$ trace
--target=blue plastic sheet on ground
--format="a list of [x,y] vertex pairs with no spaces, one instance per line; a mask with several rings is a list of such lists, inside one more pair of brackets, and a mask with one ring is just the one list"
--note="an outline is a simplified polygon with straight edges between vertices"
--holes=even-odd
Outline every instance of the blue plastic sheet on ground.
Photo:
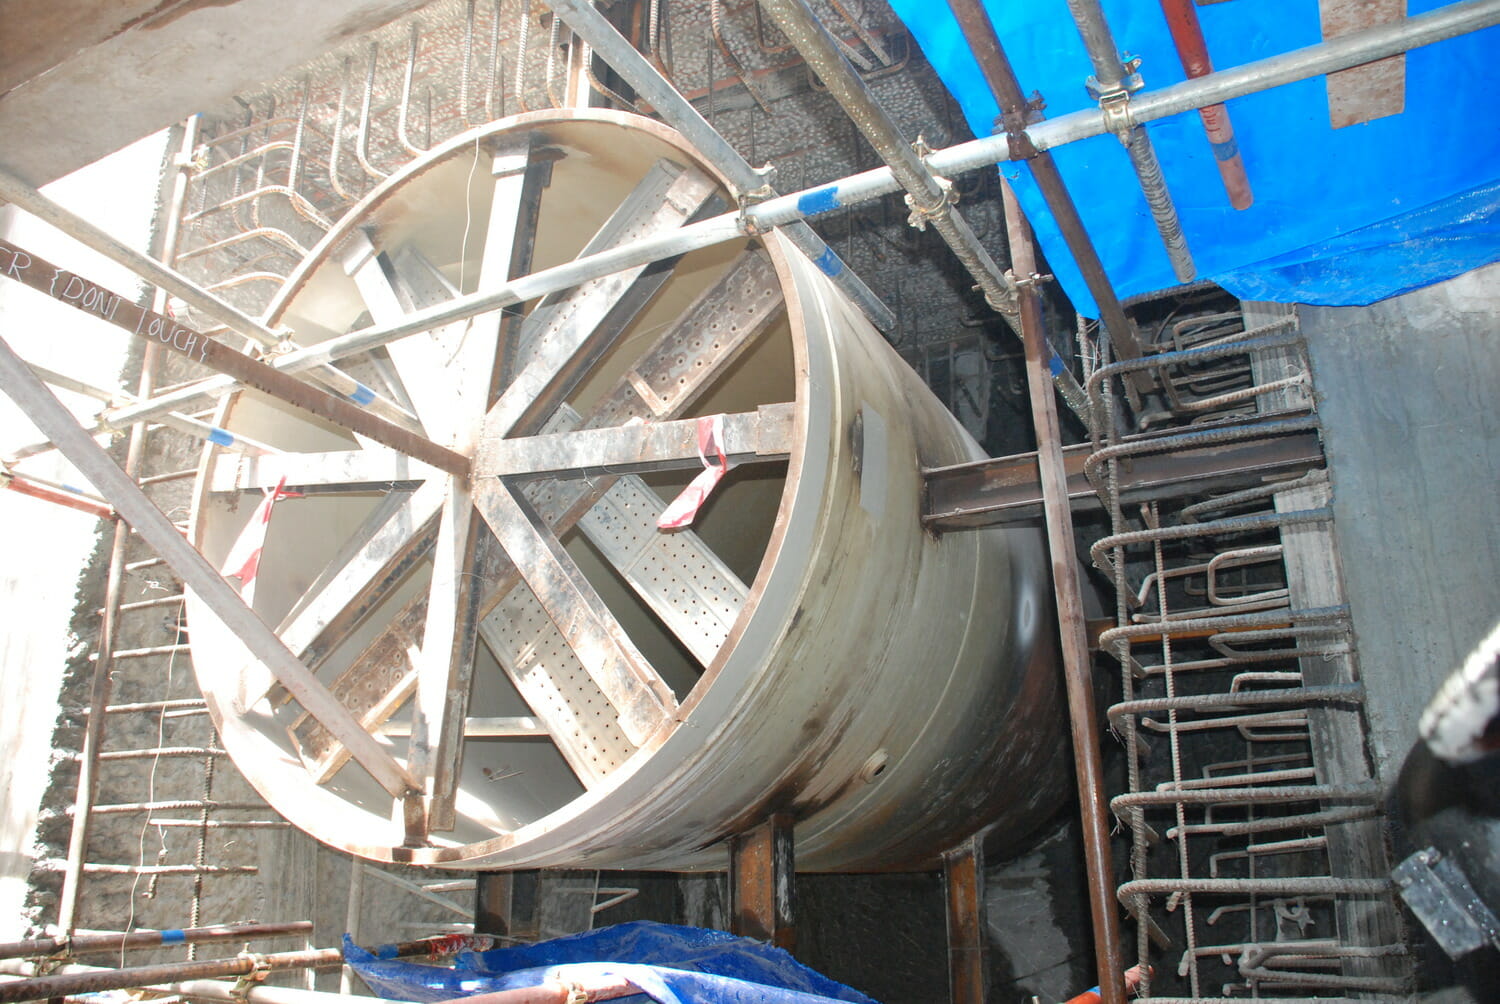
[[[1245,212],[1229,207],[1198,113],[1193,111],[1148,125],[1199,272],[1242,298],[1338,305],[1365,304],[1500,260],[1500,112],[1493,96],[1500,91],[1500,27],[1422,47],[1405,55],[1405,112],[1336,130],[1329,125],[1326,79],[1322,76],[1232,100],[1228,107],[1256,202]],[[1113,135],[1057,147],[1052,153],[1119,296],[1126,298],[1178,285],[1124,150]],[[983,0],[1025,92],[1041,91],[1049,118],[1096,105],[1083,86],[1092,66],[1063,1]],[[1224,69],[1321,42],[1319,7],[1313,0],[1258,0],[1196,7],[1215,67]],[[990,135],[998,110],[949,10],[926,0],[892,0],[894,6],[955,98],[975,135]],[[1158,2],[1103,0],[1118,46],[1141,59],[1147,91],[1181,81],[1184,75]],[[1053,272],[1080,312],[1097,317],[1096,307],[1026,167],[1012,162],[1000,168],[1015,187]],[[1442,0],[1408,0],[1409,15],[1443,6]]]
[[563,976],[563,982],[586,975],[624,977],[646,992],[621,1000],[665,1004],[788,1004],[876,1004],[873,1000],[802,965],[784,951],[762,943],[716,931],[639,921],[534,944],[457,956],[451,969],[380,957],[382,950],[367,952],[344,938],[345,958],[375,993],[387,999],[432,1002],[479,993],[538,986]]

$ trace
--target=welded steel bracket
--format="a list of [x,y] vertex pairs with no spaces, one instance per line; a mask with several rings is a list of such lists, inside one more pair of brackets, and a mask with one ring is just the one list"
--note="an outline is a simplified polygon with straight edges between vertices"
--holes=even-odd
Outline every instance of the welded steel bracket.
[[1393,870],[1392,875],[1401,897],[1442,949],[1453,959],[1460,958],[1488,945],[1500,946],[1500,920],[1480,898],[1459,866],[1435,847],[1429,847],[1413,853]]

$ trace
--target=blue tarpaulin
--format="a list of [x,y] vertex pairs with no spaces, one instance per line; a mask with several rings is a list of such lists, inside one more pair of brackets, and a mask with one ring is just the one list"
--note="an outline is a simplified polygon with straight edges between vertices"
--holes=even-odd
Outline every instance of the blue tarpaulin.
[[660,1004],[876,1004],[872,999],[804,967],[784,951],[762,943],[717,931],[639,921],[534,944],[459,955],[450,969],[380,957],[380,948],[371,954],[344,938],[346,960],[376,993],[387,999],[432,1002],[479,993],[538,986],[548,982],[572,982],[583,976],[622,976],[647,993],[621,999],[628,1002],[656,1001]]
[[[1325,78],[1320,76],[1227,102],[1256,202],[1246,211],[1230,207],[1196,110],[1148,125],[1201,278],[1213,280],[1241,298],[1335,305],[1364,304],[1448,278],[1500,259],[1500,114],[1494,97],[1500,90],[1500,28],[1491,28],[1406,53],[1404,112],[1336,130],[1330,126]],[[1119,296],[1125,298],[1178,285],[1125,152],[1115,137],[1106,135],[1058,147],[1052,153]],[[1025,92],[1041,91],[1049,117],[1096,105],[1083,86],[1092,66],[1063,0],[983,0]],[[1242,0],[1198,6],[1197,11],[1215,69],[1224,69],[1321,42],[1319,6],[1315,0]],[[991,134],[998,110],[947,6],[927,0],[891,0],[979,136]],[[1103,0],[1118,46],[1140,59],[1147,91],[1185,78],[1160,6],[1154,0]],[[1080,312],[1097,317],[1097,309],[1026,167],[1013,163],[1001,166],[1033,224],[1049,265]],[[1436,0],[1408,0],[1409,15],[1443,6]]]

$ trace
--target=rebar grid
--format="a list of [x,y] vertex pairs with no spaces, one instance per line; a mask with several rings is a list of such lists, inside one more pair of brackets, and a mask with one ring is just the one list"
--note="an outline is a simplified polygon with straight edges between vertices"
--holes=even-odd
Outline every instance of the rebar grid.
[[[1394,911],[1384,870],[1352,875],[1336,854],[1338,826],[1365,825],[1379,813],[1377,785],[1344,779],[1323,759],[1327,746],[1313,738],[1319,708],[1362,714],[1363,691],[1356,679],[1334,682],[1306,678],[1306,660],[1350,659],[1353,644],[1346,606],[1310,606],[1288,571],[1286,533],[1327,528],[1332,516],[1325,497],[1305,508],[1291,491],[1326,489],[1324,471],[1279,484],[1249,484],[1212,496],[1128,507],[1119,499],[1120,465],[1182,441],[1236,443],[1314,428],[1307,364],[1293,315],[1255,326],[1234,309],[1164,323],[1154,350],[1141,360],[1104,365],[1087,381],[1097,434],[1086,470],[1110,517],[1110,532],[1090,552],[1116,588],[1116,627],[1101,634],[1100,646],[1122,665],[1122,699],[1109,712],[1111,727],[1124,746],[1128,789],[1111,800],[1112,810],[1131,833],[1131,880],[1118,888],[1121,902],[1138,921],[1138,961],[1148,964],[1152,941],[1178,957],[1174,971],[1155,973],[1166,999],[1397,992],[1404,986],[1403,946],[1345,930],[1351,907]],[[1133,417],[1124,413],[1122,375],[1153,370],[1164,393]],[[1362,757],[1362,734],[1341,736]],[[1261,364],[1266,354],[1275,354],[1279,368]]]

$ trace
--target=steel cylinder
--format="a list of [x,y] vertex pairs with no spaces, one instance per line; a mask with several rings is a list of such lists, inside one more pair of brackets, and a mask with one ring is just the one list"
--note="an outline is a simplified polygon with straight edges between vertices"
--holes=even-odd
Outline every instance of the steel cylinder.
[[[1025,527],[935,536],[921,527],[922,469],[979,458],[979,448],[900,357],[808,259],[775,233],[694,253],[662,267],[670,276],[603,349],[594,352],[562,411],[583,415],[640,369],[639,352],[706,300],[749,254],[766,258],[784,308],[731,363],[708,356],[737,316],[735,301],[684,343],[667,381],[701,364],[723,370],[679,418],[748,413],[789,402],[792,421],[786,458],[731,469],[700,512],[688,539],[666,534],[626,504],[557,534],[564,552],[672,693],[668,714],[647,736],[623,736],[617,711],[571,668],[588,653],[552,652],[544,642],[567,625],[529,622],[523,584],[495,600],[507,563],[483,532],[474,570],[483,618],[473,656],[453,826],[412,842],[401,807],[354,762],[318,777],[308,722],[239,642],[195,602],[189,608],[195,669],[227,749],[250,782],[286,818],[328,844],[368,858],[456,868],[594,867],[680,870],[724,867],[728,839],[778,811],[794,817],[797,868],[814,872],[921,868],[983,826],[1010,843],[1022,840],[1065,799],[1068,781],[1045,554],[1039,531]],[[595,110],[524,115],[460,136],[379,184],[306,258],[269,317],[307,345],[371,322],[375,309],[351,277],[350,247],[366,240],[395,262],[422,259],[458,293],[474,289],[498,198],[492,156],[520,136],[548,175],[533,216],[531,268],[568,260],[600,235],[654,165],[703,172],[729,207],[734,196],[673,132],[648,119]],[[269,624],[287,626],[323,595],[387,509],[417,490],[420,472],[395,460],[389,483],[329,477],[326,465],[374,450],[341,430],[246,393],[227,401],[218,419],[228,430],[325,466],[304,496],[275,503],[255,583],[254,607]],[[316,652],[318,675],[406,762],[415,666],[394,645],[386,662],[351,674],[368,652],[388,643],[406,608],[433,585],[431,548],[389,572],[386,588]],[[211,559],[222,563],[245,535],[273,461],[212,448],[203,458],[191,535]],[[345,364],[364,381],[399,392],[451,358],[440,345],[427,365],[377,353]],[[527,361],[526,322],[519,311],[501,323],[498,395]],[[668,502],[701,467],[642,472],[633,484]],[[476,414],[434,435],[464,450],[475,444]],[[525,308],[535,314],[585,294],[573,291]],[[408,652],[454,640],[405,635]],[[531,730],[482,728],[501,719]]]

